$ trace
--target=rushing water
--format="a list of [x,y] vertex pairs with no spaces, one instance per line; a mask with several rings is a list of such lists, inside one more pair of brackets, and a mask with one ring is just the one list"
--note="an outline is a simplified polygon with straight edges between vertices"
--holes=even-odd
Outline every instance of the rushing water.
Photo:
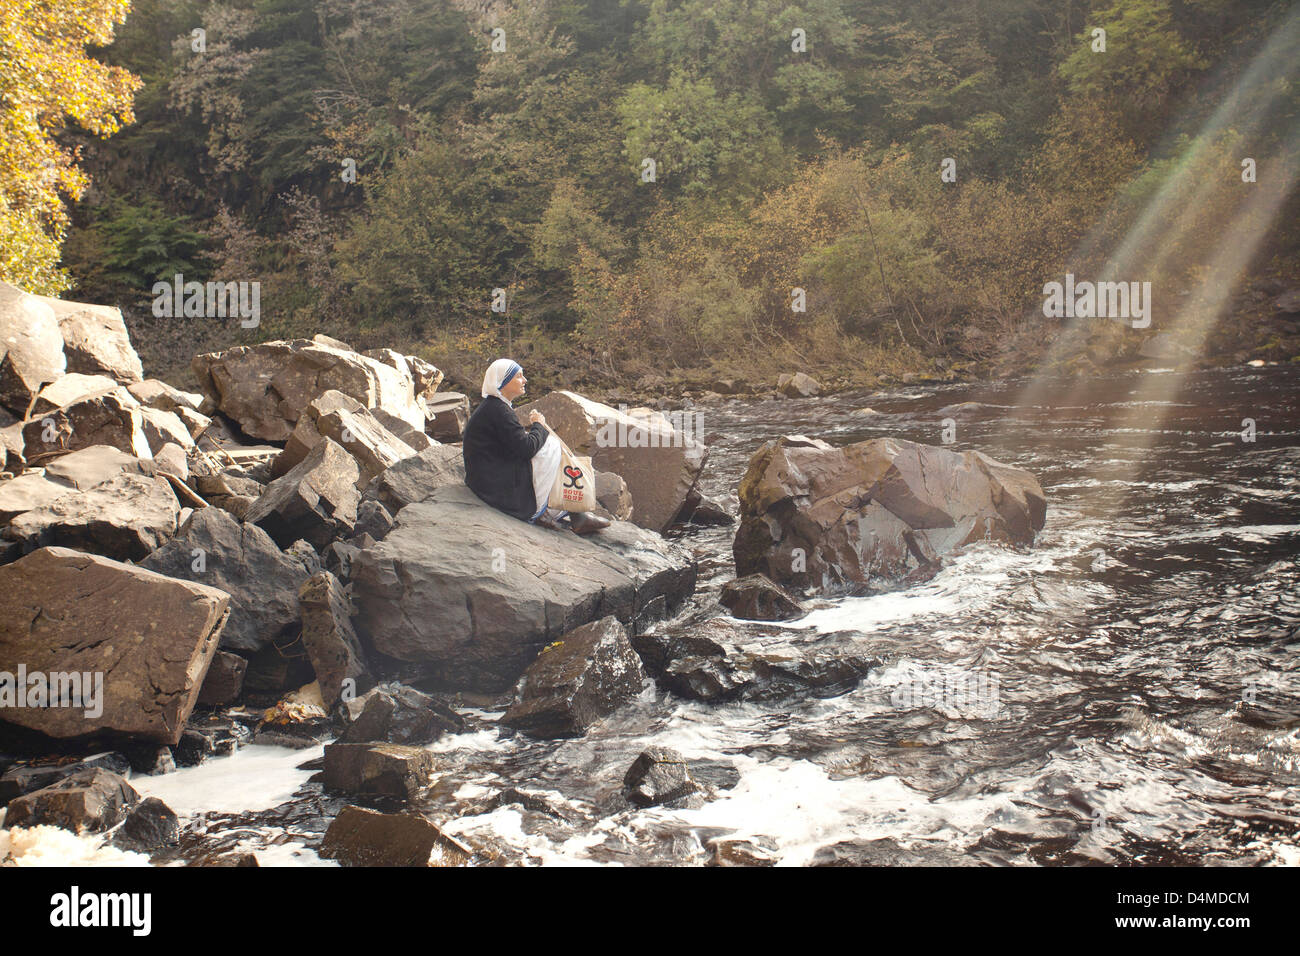
[[[1050,499],[1046,526],[1032,550],[1016,551],[981,544],[950,560],[934,579],[905,591],[819,602],[790,629],[852,630],[884,663],[853,691],[831,698],[714,705],[679,700],[654,688],[576,741],[540,742],[497,735],[492,711],[471,711],[473,730],[435,743],[441,769],[423,809],[445,827],[501,862],[706,863],[712,837],[749,838],[782,864],[807,864],[821,847],[852,840],[865,845],[845,857],[860,862],[1132,864],[1300,863],[1300,669],[1296,657],[1300,638],[1300,368],[1248,368],[1199,373],[1183,381],[1168,371],[1140,372],[1028,392],[1024,385],[925,387],[812,400],[728,401],[700,406],[712,449],[705,493],[731,499],[751,453],[767,438],[798,432],[840,444],[887,435],[938,444],[947,418],[960,448],[974,448],[1035,473]],[[136,784],[175,803],[189,822],[188,846],[254,848],[265,862],[317,862],[312,847],[340,800],[324,796],[297,765],[321,752],[249,748],[235,756]],[[718,795],[694,809],[630,809],[619,793],[627,765],[650,743],[674,747],[696,762]],[[701,602],[710,602],[731,574],[731,528],[689,528],[673,534],[701,560]],[[511,786],[534,796],[483,812],[486,799]],[[973,674],[982,678],[978,700],[961,694]],[[1245,418],[1255,421],[1255,441],[1242,440]]]

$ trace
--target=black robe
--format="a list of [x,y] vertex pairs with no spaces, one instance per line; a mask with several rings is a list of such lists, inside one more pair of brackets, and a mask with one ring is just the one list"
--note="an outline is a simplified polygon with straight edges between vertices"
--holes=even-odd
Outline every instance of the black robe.
[[538,422],[524,429],[509,403],[489,395],[483,400],[470,417],[463,432],[463,454],[466,484],[485,502],[521,520],[530,520],[541,506],[535,501],[531,460],[548,438],[549,431]]

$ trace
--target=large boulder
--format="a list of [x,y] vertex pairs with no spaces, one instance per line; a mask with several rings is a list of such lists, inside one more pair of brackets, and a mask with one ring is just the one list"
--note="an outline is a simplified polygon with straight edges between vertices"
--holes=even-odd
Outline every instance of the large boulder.
[[163,477],[124,472],[87,490],[71,490],[46,505],[26,512],[13,519],[5,531],[5,536],[21,543],[25,552],[52,545],[74,548],[122,560],[139,560],[175,536],[182,509],[169,482]]
[[350,805],[343,808],[327,829],[319,851],[320,857],[338,860],[342,866],[360,866],[421,867],[433,865],[458,865],[467,862],[473,851],[460,841],[446,835],[432,822],[415,813],[386,813]]
[[[367,484],[369,480],[396,462],[413,455],[415,451],[388,428],[380,418],[355,399],[337,390],[330,390],[308,403],[283,451],[272,464],[271,475],[278,478],[303,460],[325,436],[343,445],[361,464],[361,486]],[[377,410],[388,420],[402,425],[410,433],[416,432],[402,420],[381,410]]]
[[583,624],[612,614],[629,623],[655,606],[673,610],[695,589],[695,561],[687,551],[627,522],[615,522],[598,534],[584,537],[529,525],[486,505],[468,487],[450,485],[435,489],[425,501],[402,508],[394,528],[382,541],[361,551],[353,560],[352,581],[358,628],[367,633],[379,652],[406,664],[409,672],[429,677],[446,687],[500,692],[510,687],[545,645]]
[[110,391],[117,387],[118,383],[109,376],[78,373],[68,373],[45,386],[40,392],[32,408],[32,417],[41,417],[49,412],[65,406],[84,396]]
[[820,393],[821,387],[818,382],[803,372],[796,372],[779,375],[776,388],[783,395],[790,398],[813,397]]
[[425,426],[424,414],[417,402],[411,373],[354,351],[324,335],[313,338],[270,342],[199,355],[192,360],[192,368],[204,393],[213,406],[238,423],[241,429],[252,438],[280,442],[288,439],[309,402],[333,388],[352,397],[367,407],[381,407],[420,430]]
[[26,472],[13,479],[0,483],[0,523],[7,523],[19,514],[48,505],[74,490],[86,490],[123,472],[150,475],[154,473],[154,462],[136,458],[109,446],[91,446],[51,460],[44,469]]
[[[165,577],[148,570],[64,548],[44,548],[0,569],[0,672],[28,674],[27,703],[31,704],[32,675],[61,676],[64,691],[72,675],[93,675],[94,690],[80,694],[85,707],[0,706],[0,719],[57,738],[75,738],[99,732],[133,735],[172,745],[178,743],[216,648],[228,613],[229,595],[212,587]],[[0,700],[4,700],[4,680],[0,677]]]
[[131,343],[121,311],[116,307],[76,302],[40,296],[40,300],[50,306],[56,316],[64,346],[68,372],[107,375],[123,385],[143,380],[142,364]]
[[398,744],[380,743],[332,743],[325,747],[321,782],[326,790],[409,799],[427,785],[435,766],[433,753],[422,748]]
[[107,445],[139,458],[148,459],[152,456],[140,403],[123,387],[119,386],[109,390],[78,397],[66,404],[26,423],[22,429],[27,461],[47,458],[94,445]]
[[631,493],[634,524],[660,532],[672,524],[702,472],[709,453],[693,427],[678,428],[667,416],[645,410],[626,411],[601,404],[569,391],[556,391],[516,411],[521,422],[526,424],[531,410],[543,412],[549,427],[578,455],[591,456],[594,469],[621,475]]
[[139,794],[122,776],[110,770],[96,768],[78,771],[43,789],[24,794],[9,803],[5,819],[6,827],[56,826],[75,832],[103,832],[123,821],[139,800]]
[[44,297],[30,294],[8,283],[0,282],[0,404],[18,416],[24,416],[33,399],[45,385],[60,378],[67,369],[63,340],[56,313]]
[[456,392],[445,392],[423,399],[427,418],[426,431],[435,439],[442,442],[456,442],[460,441],[470,413],[470,406],[468,398],[465,394]]
[[262,526],[281,547],[288,547],[299,538],[306,540],[319,551],[324,550],[333,538],[350,531],[355,524],[360,495],[357,489],[360,473],[356,460],[342,447],[331,439],[325,437],[300,463],[268,486],[261,496],[246,512],[245,519]]
[[616,618],[610,616],[578,628],[564,635],[559,642],[544,649],[524,673],[518,688],[518,697],[501,719],[502,724],[537,738],[581,737],[595,721],[610,714],[641,692],[645,677],[640,660],[629,642],[626,629]]
[[802,587],[830,587],[883,579],[900,579],[958,548],[976,541],[991,540],[1014,545],[1030,545],[1045,523],[1046,499],[1038,482],[1027,471],[1002,464],[976,451],[960,452],[891,438],[873,439],[842,447],[796,436],[765,443],[751,460],[739,490],[742,520],[732,547],[738,576],[760,573],[777,582]]
[[139,562],[140,566],[174,578],[192,581],[223,590],[231,596],[230,616],[222,635],[221,650],[251,654],[281,639],[299,625],[299,589],[311,574],[302,561],[283,552],[263,529],[253,523],[240,522],[221,508],[204,508],[193,513],[172,539]]

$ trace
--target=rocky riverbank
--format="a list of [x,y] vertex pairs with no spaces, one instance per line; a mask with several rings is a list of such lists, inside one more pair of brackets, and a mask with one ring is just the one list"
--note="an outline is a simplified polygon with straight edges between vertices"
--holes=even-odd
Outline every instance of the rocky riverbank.
[[[576,453],[592,455],[608,531],[586,538],[529,526],[484,505],[465,487],[457,440],[470,406],[466,395],[439,390],[443,374],[428,362],[383,348],[361,353],[330,337],[267,343],[194,357],[201,395],[146,378],[116,310],[34,296],[0,285],[0,327],[8,344],[0,381],[6,463],[0,487],[0,794],[7,827],[51,827],[106,835],[116,846],[170,859],[181,836],[174,812],[130,783],[229,755],[247,744],[324,750],[307,762],[323,792],[364,806],[332,806],[320,853],[347,863],[400,862],[413,850],[445,863],[481,861],[484,854],[410,810],[436,778],[432,745],[475,724],[474,705],[505,705],[492,731],[546,739],[580,737],[654,684],[684,698],[715,703],[843,692],[869,673],[879,660],[831,632],[806,643],[766,639],[760,620],[797,617],[809,595],[923,579],[946,555],[976,540],[1028,546],[1044,524],[1046,496],[1030,474],[981,456],[882,438],[839,449],[817,439],[786,438],[758,450],[741,485],[739,515],[701,493],[709,448],[687,419],[645,408],[615,409],[571,392],[554,392],[535,403]],[[697,805],[713,791],[674,753],[651,748],[627,765],[623,792],[630,805]],[[689,521],[729,524],[737,520],[736,581],[717,602],[696,603],[697,558],[663,534]],[[815,395],[817,384],[799,372],[778,383],[792,397]]]

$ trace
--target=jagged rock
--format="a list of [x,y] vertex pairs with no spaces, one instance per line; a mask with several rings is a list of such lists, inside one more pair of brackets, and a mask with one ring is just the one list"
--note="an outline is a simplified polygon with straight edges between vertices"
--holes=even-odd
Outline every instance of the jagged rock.
[[549,427],[578,455],[591,457],[593,468],[622,476],[632,496],[634,523],[654,531],[663,531],[673,522],[696,483],[708,457],[707,449],[691,430],[675,428],[669,418],[645,408],[628,412],[606,406],[569,391],[554,391],[538,401],[517,410],[520,422],[526,424],[531,410],[543,412]]
[[140,411],[144,433],[150,449],[155,455],[162,446],[168,444],[175,444],[187,451],[193,447],[194,443],[189,430],[185,423],[176,413],[155,408],[142,407]]
[[[325,437],[331,438],[348,450],[358,461],[361,471],[359,487],[363,487],[377,475],[396,462],[413,456],[416,450],[387,428],[379,416],[349,396],[333,389],[308,404],[285,448],[272,464],[272,474],[278,477],[300,462]],[[398,423],[409,434],[423,434],[398,418],[379,409],[384,419]]]
[[52,545],[79,549],[121,560],[139,560],[175,535],[181,508],[169,483],[163,478],[123,472],[86,490],[72,490],[47,505],[25,512],[12,520],[5,532],[7,537],[20,543],[25,551]]
[[96,769],[102,769],[125,775],[131,768],[129,761],[124,755],[115,751],[108,751],[66,763],[27,764],[8,768],[0,777],[0,808],[19,796],[48,787],[76,773]]
[[357,462],[345,449],[329,438],[324,438],[305,459],[283,476],[272,482],[246,515],[246,520],[261,525],[280,546],[286,547],[299,538],[305,539],[319,551],[325,548],[333,538],[351,531],[356,519],[356,509],[360,499],[357,488],[360,472]]
[[436,698],[404,685],[391,683],[376,687],[349,704],[349,710],[357,712],[338,740],[343,743],[383,742],[415,745],[428,744],[448,732],[457,733],[464,731],[466,721],[450,707]]
[[17,797],[7,805],[5,827],[31,827],[41,825],[57,826],[76,833],[105,831],[120,823],[139,800],[139,794],[122,776],[109,770],[97,768],[79,771],[45,788]]
[[342,581],[351,581],[353,564],[356,557],[360,553],[360,549],[350,542],[344,541],[334,541],[325,549],[324,558],[325,569],[330,571]]
[[639,807],[645,807],[669,803],[689,796],[699,791],[700,787],[692,778],[684,756],[669,748],[655,746],[643,751],[630,766],[624,778],[624,792],[630,802]]
[[402,460],[388,469],[366,489],[366,497],[378,500],[394,516],[407,505],[426,500],[436,489],[446,486],[463,486],[465,478],[463,458],[460,446],[439,444],[425,450],[413,457]]
[[375,500],[365,499],[358,507],[358,516],[354,530],[356,534],[369,534],[373,540],[381,540],[392,528],[394,519],[384,506]]
[[803,372],[787,373],[779,375],[776,388],[779,393],[790,398],[812,397],[819,394],[821,390],[820,384]]
[[20,417],[24,416],[33,399],[45,385],[56,380],[66,372],[66,362],[63,339],[56,314],[44,297],[29,294],[8,283],[0,282],[0,403]]
[[433,396],[444,379],[444,373],[429,362],[417,356],[407,355],[405,359],[413,379],[414,389],[417,396],[427,399]]
[[4,408],[0,405],[0,423],[9,420],[10,424],[0,424],[0,465],[6,473],[17,475],[27,466],[24,455],[25,447],[22,431],[23,423],[15,421]]
[[175,443],[169,442],[154,450],[154,460],[156,471],[161,474],[171,475],[185,483],[189,478],[188,461],[184,448]]
[[11,480],[0,483],[0,524],[7,523],[19,514],[49,505],[72,490],[86,490],[123,472],[152,475],[155,469],[154,462],[136,458],[109,446],[92,446],[51,460],[43,470],[29,471]]
[[679,517],[679,521],[688,521],[693,524],[702,525],[731,525],[735,523],[736,519],[723,504],[714,499],[701,496],[685,519]]
[[346,593],[336,577],[328,571],[321,571],[310,578],[300,587],[299,596],[303,626],[302,636],[319,684],[323,705],[327,711],[337,702],[346,681],[352,680],[351,687],[356,690],[368,689],[373,682],[365,665],[360,645],[351,622],[351,605]]
[[214,657],[200,690],[197,703],[207,706],[221,706],[239,700],[247,667],[247,660],[239,655],[219,650]]
[[301,562],[310,576],[320,573],[324,569],[318,552],[306,541],[299,539],[285,549],[285,554]]
[[381,407],[419,429],[424,429],[424,413],[416,402],[412,375],[355,352],[323,335],[311,340],[276,341],[195,356],[192,366],[201,388],[214,407],[237,422],[245,433],[258,440],[287,441],[308,403],[333,388],[370,407]]
[[40,416],[69,404],[82,397],[110,391],[118,387],[118,383],[111,377],[102,375],[88,375],[80,373],[68,373],[45,386],[40,392],[32,408],[32,417]]
[[386,429],[417,453],[438,444],[433,438],[422,430],[415,429],[410,424],[381,408],[369,409],[368,413]]
[[155,797],[147,797],[132,809],[125,821],[113,836],[112,844],[121,849],[137,852],[147,853],[165,846],[175,845],[179,842],[180,828],[177,814],[161,800]]
[[408,799],[428,784],[434,765],[434,755],[422,748],[395,744],[349,743],[335,743],[325,746],[322,783],[327,790]]
[[222,636],[221,649],[248,654],[256,652],[296,629],[300,620],[298,591],[310,574],[300,559],[284,554],[265,531],[249,522],[241,523],[221,509],[209,508],[196,511],[173,539],[140,561],[140,566],[177,579],[188,580],[214,587],[231,594],[230,615]]
[[94,445],[108,445],[141,459],[152,459],[140,406],[125,388],[118,386],[113,390],[79,397],[68,404],[29,421],[23,427],[25,454],[29,462],[63,454]]
[[958,452],[891,438],[869,440],[837,449],[796,436],[766,443],[753,457],[740,485],[741,523],[732,546],[738,576],[762,572],[775,582],[809,588],[902,578],[959,547],[981,540],[1028,546],[1045,523],[1046,503],[1042,489],[1030,473],[995,461],[976,451]]
[[500,720],[502,724],[537,738],[581,737],[595,721],[610,714],[641,692],[645,677],[640,661],[628,640],[626,629],[616,618],[610,616],[567,632],[556,645],[545,647],[525,672],[518,686],[517,698]]
[[402,508],[393,530],[381,541],[357,554],[353,567],[353,599],[358,611],[357,624],[381,653],[410,665],[405,671],[430,677],[446,687],[494,692],[509,688],[545,645],[578,626],[611,614],[628,621],[638,618],[657,596],[665,597],[665,610],[674,611],[694,589],[696,569],[693,558],[686,551],[626,522],[615,522],[597,535],[582,537],[529,525],[484,504],[465,485],[440,487],[425,501]]
[[141,381],[143,377],[142,364],[132,345],[120,310],[115,307],[75,302],[48,297],[38,297],[51,307],[57,319],[65,353],[68,372],[107,375],[124,384]]
[[881,652],[855,632],[789,632],[719,619],[682,623],[631,638],[634,647],[660,686],[681,697],[715,703],[739,700],[770,701],[806,696],[827,697],[848,692],[881,663]]
[[101,713],[90,717],[82,707],[0,707],[0,719],[58,738],[73,738],[100,731],[130,734],[168,744],[176,743],[192,710],[227,617],[230,597],[216,588],[168,578],[148,570],[64,548],[44,548],[0,568],[0,672],[17,673],[20,663],[28,673],[102,675]]
[[159,379],[146,379],[127,385],[127,389],[142,405],[167,411],[178,412],[187,410],[198,414],[203,399],[202,395],[181,390]]
[[461,842],[443,833],[436,825],[415,813],[385,813],[349,805],[342,809],[326,831],[319,853],[325,859],[337,859],[343,866],[400,866],[459,865],[467,862],[473,851]]
[[610,472],[604,472],[597,470],[595,474],[596,478],[596,495],[598,503],[610,516],[623,521],[630,520],[634,507],[632,498],[626,483],[621,476]]
[[782,588],[762,575],[752,575],[723,584],[719,601],[736,617],[751,620],[792,620],[804,614],[802,606]]
[[427,422],[424,430],[439,442],[456,442],[460,441],[470,413],[469,397],[460,392],[442,392],[424,399]]

